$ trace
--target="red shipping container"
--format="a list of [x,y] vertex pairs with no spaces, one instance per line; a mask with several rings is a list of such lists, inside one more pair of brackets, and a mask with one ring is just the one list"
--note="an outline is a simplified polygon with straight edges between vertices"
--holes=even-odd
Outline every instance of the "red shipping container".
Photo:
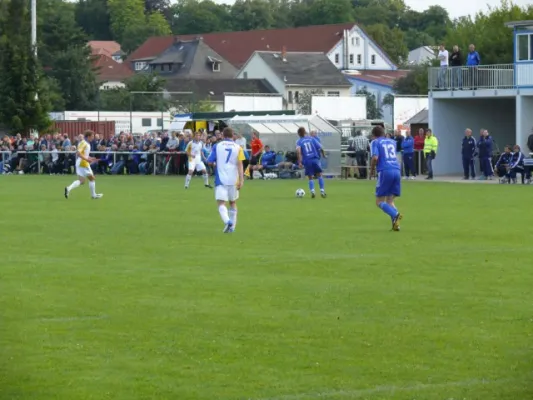
[[113,121],[54,121],[48,132],[55,133],[55,132],[68,135],[71,141],[77,136],[88,130],[91,130],[100,135],[100,138],[107,139],[115,135],[115,122]]

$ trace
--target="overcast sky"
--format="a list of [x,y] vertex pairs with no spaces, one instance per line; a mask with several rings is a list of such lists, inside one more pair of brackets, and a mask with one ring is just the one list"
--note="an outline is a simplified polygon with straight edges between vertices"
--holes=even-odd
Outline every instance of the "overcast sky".
[[[487,5],[493,6],[497,6],[500,4],[500,0],[405,0],[405,3],[410,7],[418,11],[422,11],[432,5],[439,5],[447,9],[452,19],[453,18],[469,14],[473,15],[480,10],[487,11]],[[514,3],[521,6],[525,6],[527,3],[531,3],[531,0],[513,0]],[[231,4],[235,0],[214,0],[214,2]]]

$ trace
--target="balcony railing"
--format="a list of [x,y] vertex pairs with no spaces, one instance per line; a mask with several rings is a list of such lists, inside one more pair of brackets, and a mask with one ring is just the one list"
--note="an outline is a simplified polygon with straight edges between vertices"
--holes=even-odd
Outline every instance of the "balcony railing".
[[[465,90],[488,89],[512,89],[521,86],[528,85],[533,85],[533,64],[524,65],[525,69],[520,65],[510,64],[499,64],[495,65],[466,66],[458,67],[433,67],[429,69],[428,76],[428,87],[430,91],[437,90]],[[520,78],[519,80],[514,78]]]

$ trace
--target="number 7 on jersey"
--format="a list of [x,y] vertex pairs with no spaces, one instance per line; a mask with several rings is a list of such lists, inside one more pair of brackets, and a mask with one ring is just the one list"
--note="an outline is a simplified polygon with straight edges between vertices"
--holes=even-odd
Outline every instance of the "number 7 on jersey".
[[225,149],[228,153],[226,160],[226,163],[229,163],[232,152],[232,149],[231,148],[227,148]]

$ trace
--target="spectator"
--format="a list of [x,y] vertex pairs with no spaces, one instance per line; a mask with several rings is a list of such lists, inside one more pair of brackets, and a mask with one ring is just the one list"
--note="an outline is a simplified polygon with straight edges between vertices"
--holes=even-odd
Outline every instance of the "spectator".
[[424,154],[426,162],[426,166],[428,175],[426,179],[431,180],[433,179],[433,170],[432,163],[436,156],[438,149],[438,140],[433,134],[431,129],[426,130],[426,137],[424,145]]
[[404,139],[400,130],[396,130],[394,133],[394,139],[396,143],[396,157],[399,165],[402,166],[402,159],[403,161],[402,152],[402,145],[403,139]]
[[440,68],[438,76],[438,82],[437,87],[440,89],[445,89],[446,87],[446,76],[449,63],[449,54],[444,45],[442,43],[439,47],[438,59],[440,60]]
[[367,161],[368,157],[369,141],[367,137],[363,135],[361,131],[357,131],[355,136],[353,137],[350,145],[353,152],[353,156],[358,167],[358,179],[367,179]]
[[[264,151],[261,157],[261,161],[260,164],[255,167],[254,170],[258,170],[261,174],[264,180],[265,177],[264,174],[264,170],[268,171],[268,169],[273,169],[276,165],[276,152],[271,150],[270,146],[266,145],[268,146],[265,146]],[[252,173],[252,171],[249,172]]]
[[[259,133],[253,131],[252,134],[251,148],[250,171],[250,179],[253,180],[253,173],[254,167],[258,165],[260,160],[261,155],[264,147],[262,142],[259,138]],[[264,177],[263,171],[260,171],[262,176]]]
[[471,176],[472,180],[476,178],[475,169],[475,163],[474,159],[477,154],[477,147],[475,139],[472,136],[472,129],[465,129],[465,136],[462,141],[462,159],[464,175],[463,179],[468,180]]
[[524,168],[524,161],[525,157],[521,150],[520,145],[515,145],[513,148],[513,152],[511,160],[511,163],[507,177],[513,184],[517,183],[516,177],[517,173],[521,173],[521,178],[522,184],[526,183],[524,179],[527,179],[527,183],[530,183],[531,179],[530,172],[531,171],[527,170],[527,175]]
[[452,68],[452,89],[455,90],[456,88],[461,89],[462,87],[462,66],[463,64],[462,55],[457,45],[453,46],[453,51],[450,57],[450,65]]
[[511,150],[511,146],[506,145],[504,149],[504,153],[501,154],[498,160],[495,165],[496,171],[500,179],[500,183],[504,184],[505,183],[510,183],[510,180],[508,178],[508,174],[512,160],[513,155]]
[[409,130],[407,130],[405,138],[402,140],[402,144],[403,163],[405,174],[404,179],[414,179],[416,175],[414,168],[414,140]]
[[487,179],[491,180],[493,176],[492,159],[493,146],[493,142],[492,138],[487,130],[483,130],[479,141],[477,145],[479,153],[479,157],[482,170],[482,176],[478,179],[483,180]]
[[64,134],[63,137],[63,141],[61,145],[61,146],[65,151],[69,151],[67,150],[70,149],[71,145],[71,142],[68,135],[66,134]]
[[414,149],[418,151],[422,151],[424,150],[425,136],[425,132],[423,128],[420,128],[418,132],[418,134],[414,139]]
[[466,64],[469,69],[469,87],[476,91],[478,83],[477,81],[478,71],[478,67],[481,61],[479,53],[475,49],[474,44],[470,44],[469,48],[469,52],[467,56],[467,60]]
[[533,153],[533,133],[528,136],[527,144],[527,148],[528,146],[529,151]]
[[311,132],[310,130],[310,137],[317,141],[319,142],[317,143],[321,143],[321,141],[316,130],[312,130]]

